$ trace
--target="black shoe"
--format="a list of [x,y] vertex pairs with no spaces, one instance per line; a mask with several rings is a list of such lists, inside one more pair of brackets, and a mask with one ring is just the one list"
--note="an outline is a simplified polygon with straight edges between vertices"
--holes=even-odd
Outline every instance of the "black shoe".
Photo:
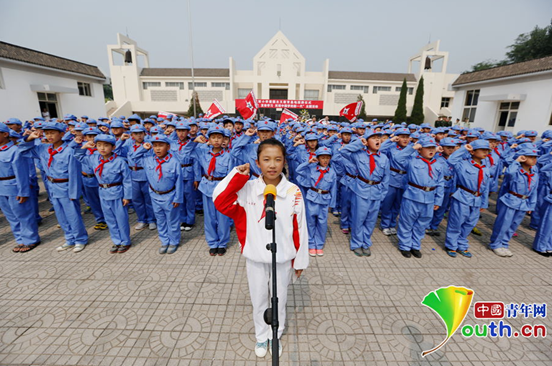
[[209,251],[209,255],[212,256],[216,256],[218,252],[218,248],[211,248]]
[[433,230],[433,236],[440,236],[441,233],[437,230]]
[[404,257],[409,258],[410,258],[412,254],[410,253],[412,252],[408,251],[400,250],[401,253]]
[[129,250],[131,246],[129,245],[121,245],[118,250],[118,254],[119,252],[120,254],[124,253]]
[[117,245],[113,245],[110,250],[110,253],[113,254],[117,253],[119,249],[119,246]]
[[422,256],[422,255],[421,251],[416,249],[413,249],[410,251],[413,256],[417,258],[421,258]]
[[365,256],[371,256],[371,252],[370,248],[362,248],[363,254]]
[[226,254],[227,250],[226,248],[218,248],[217,250],[217,254],[220,256],[222,256]]
[[203,215],[204,213],[204,211],[202,210],[197,210],[194,212],[198,215]]
[[551,253],[544,252],[540,252],[534,249],[533,250],[534,252],[542,256],[546,257],[550,257],[551,255]]

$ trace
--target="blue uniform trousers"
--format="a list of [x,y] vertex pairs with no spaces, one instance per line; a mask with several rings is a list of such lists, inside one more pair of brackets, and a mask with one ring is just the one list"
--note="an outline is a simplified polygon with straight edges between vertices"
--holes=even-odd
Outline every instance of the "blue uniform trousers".
[[15,196],[0,196],[0,208],[4,214],[9,223],[17,244],[22,244],[28,246],[39,242],[40,238],[38,234],[38,226],[37,221],[35,218],[35,213],[32,208],[32,203],[30,202],[30,198],[25,202],[21,204],[17,201]]
[[181,236],[180,231],[180,207],[175,208],[172,206],[172,202],[168,202],[164,200],[157,200],[155,196],[152,193],[151,198],[153,209],[157,223],[157,227],[159,238],[161,242],[161,246],[179,245]]
[[102,208],[109,230],[112,241],[116,245],[128,246],[131,245],[130,238],[130,230],[128,212],[127,208],[122,205],[122,200],[118,199],[114,200],[102,200],[101,201]]
[[181,214],[180,219],[181,223],[185,223],[191,225],[195,225],[195,200],[196,194],[193,187],[193,181],[189,180],[184,180],[184,198],[183,202],[180,206],[181,210]]
[[33,212],[33,216],[37,222],[38,223],[39,223],[43,220],[39,213],[39,208],[38,199],[39,189],[38,180],[35,176],[34,178],[31,178],[30,195],[30,196],[27,201],[30,201]]
[[70,245],[81,244],[87,244],[88,240],[88,235],[82,219],[80,208],[80,200],[72,200],[66,196],[62,198],[50,198],[51,202],[53,205],[58,222],[64,232],[66,243]]
[[392,228],[396,227],[397,223],[397,215],[399,214],[401,202],[404,191],[403,189],[391,186],[389,186],[388,192],[381,205],[381,216],[380,227],[383,229],[388,228]]
[[328,204],[318,204],[306,199],[305,201],[307,214],[306,221],[307,221],[309,236],[309,249],[323,249],[326,237],[328,212]]
[[548,251],[552,251],[552,205],[550,202],[543,200],[543,204],[541,205],[540,212],[541,224],[536,234],[533,244],[533,249],[539,252],[543,253]]
[[438,210],[434,211],[432,220],[431,221],[429,227],[429,229],[433,230],[437,230],[444,217],[445,213],[449,210],[451,202],[451,197],[449,193],[445,191],[445,193],[442,204],[439,208]]
[[343,229],[351,229],[351,205],[352,197],[354,194],[351,189],[347,186],[343,184],[339,184],[341,214],[340,219],[340,227]]
[[463,251],[468,250],[469,247],[468,236],[476,225],[480,216],[480,211],[479,207],[472,207],[467,205],[452,197],[451,199],[450,210],[447,225],[445,243],[445,247],[451,250],[459,250]]
[[493,227],[493,231],[491,237],[491,242],[489,246],[490,249],[504,248],[508,248],[510,239],[511,239],[515,231],[521,223],[526,214],[526,211],[517,210],[509,207],[503,203],[498,205],[497,206],[497,216]]
[[149,185],[147,181],[138,181],[132,180],[132,198],[133,206],[135,210],[137,217],[137,222],[146,224],[155,223],[155,217],[149,190]]
[[425,230],[428,226],[433,216],[433,203],[421,203],[405,198],[401,202],[400,210],[399,223],[397,232],[397,236],[399,240],[399,250],[409,251],[413,249],[420,250],[421,248],[421,242],[425,234]]
[[216,210],[212,197],[202,195],[203,197],[204,220],[205,234],[206,240],[210,248],[226,248],[230,238],[230,219],[226,216]]
[[351,192],[350,191],[351,201],[351,234],[350,249],[353,250],[360,248],[368,248],[372,246],[371,236],[375,227],[378,216],[378,212],[380,207],[381,201],[377,200],[367,200]]
[[89,206],[94,216],[97,223],[105,223],[104,213],[103,213],[101,204],[99,196],[99,187],[91,187],[83,185],[83,196],[85,201]]

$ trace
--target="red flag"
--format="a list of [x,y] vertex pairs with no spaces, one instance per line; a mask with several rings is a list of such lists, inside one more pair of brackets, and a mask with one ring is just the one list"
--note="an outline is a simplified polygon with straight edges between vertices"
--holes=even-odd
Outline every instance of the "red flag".
[[362,101],[358,101],[347,105],[340,111],[340,116],[345,116],[350,122],[354,122],[357,118],[357,117],[361,110],[363,103]]
[[286,122],[289,119],[293,119],[295,122],[298,118],[298,115],[286,108],[283,109],[281,116],[280,123]]
[[240,104],[235,107],[244,119],[248,119],[253,118],[256,114],[258,108],[258,104],[254,94],[252,90]]
[[167,118],[167,117],[170,113],[162,111],[161,110],[158,114],[158,117],[161,118]]
[[216,118],[218,116],[226,112],[219,102],[215,99],[214,101],[207,111],[203,117],[203,118],[210,119]]

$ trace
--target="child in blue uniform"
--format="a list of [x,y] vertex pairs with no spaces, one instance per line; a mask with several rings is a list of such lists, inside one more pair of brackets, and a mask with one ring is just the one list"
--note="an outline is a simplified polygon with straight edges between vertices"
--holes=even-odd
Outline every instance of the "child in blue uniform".
[[155,230],[157,227],[150,195],[149,187],[144,168],[141,164],[141,159],[135,157],[143,151],[143,145],[146,135],[146,130],[141,124],[136,124],[131,127],[130,132],[132,138],[127,140],[123,145],[122,151],[128,162],[132,183],[132,204],[137,216],[137,223],[135,230],[142,230],[147,227],[150,230]]
[[309,256],[324,256],[323,250],[326,237],[327,227],[328,209],[335,206],[337,191],[337,178],[335,169],[330,166],[332,151],[329,147],[321,147],[316,152],[316,156],[308,161],[299,165],[296,171],[299,175],[298,179],[307,187],[305,199],[307,214],[307,224],[309,228]]
[[371,237],[376,224],[381,203],[389,188],[389,159],[378,151],[381,145],[380,134],[373,130],[367,130],[363,137],[343,147],[340,152],[341,156],[353,165],[357,174],[351,180],[351,185],[348,191],[351,196],[351,233],[350,248],[356,256],[370,256],[372,243]]
[[538,171],[536,167],[538,152],[535,146],[531,144],[533,146],[525,146],[517,152],[518,158],[507,168],[500,192],[501,193],[497,203],[497,216],[494,224],[489,247],[497,255],[503,257],[510,257],[513,255],[509,248],[509,242],[517,228],[527,213],[534,210],[537,202],[538,182],[539,178]]
[[31,193],[29,167],[29,158],[22,156],[20,151],[9,138],[10,129],[4,124],[0,122],[0,208],[4,214],[9,223],[17,245],[13,248],[13,252],[26,252],[31,250],[40,244],[40,238],[38,234],[38,225],[32,203],[29,199]]
[[172,254],[177,250],[180,243],[180,206],[183,201],[183,187],[182,170],[180,164],[180,160],[170,152],[171,141],[164,134],[159,134],[151,138],[151,143],[144,143],[142,151],[137,154],[136,158],[141,160],[141,164],[144,168],[149,185],[151,198],[154,212],[156,218],[159,237],[161,244],[159,251],[160,254]]
[[406,186],[402,199],[399,218],[399,223],[397,235],[399,240],[399,250],[404,257],[408,258],[412,257],[421,258],[421,242],[424,236],[425,230],[428,226],[433,216],[434,211],[438,209],[442,204],[444,192],[444,167],[435,157],[437,144],[434,138],[422,138],[416,145],[407,147],[401,155],[406,157],[410,150],[418,150],[418,155],[408,157],[409,162],[404,164],[407,168]]
[[59,223],[64,232],[66,242],[57,248],[57,252],[72,249],[75,253],[83,250],[88,241],[88,235],[82,219],[79,199],[82,193],[81,167],[74,155],[73,149],[67,143],[62,140],[66,127],[63,123],[50,122],[44,124],[43,130],[47,140],[47,144],[36,145],[34,140],[40,136],[39,132],[35,131],[29,134],[26,142],[18,145],[26,156],[40,158],[48,180],[48,191]]
[[[86,164],[92,168],[99,185],[99,195],[102,208],[109,230],[113,245],[109,253],[123,253],[129,250],[131,244],[128,211],[125,207],[129,204],[132,196],[132,183],[128,166],[124,158],[120,157],[113,152],[116,144],[116,140],[114,136],[102,134],[95,137],[94,142],[88,141],[75,151],[75,156],[81,161],[86,161]],[[87,149],[97,149],[92,155],[86,155]],[[81,138],[77,137],[76,140]]]
[[[445,244],[445,252],[452,257],[456,257],[457,253],[469,258],[473,256],[469,250],[469,243],[467,237],[476,225],[479,219],[481,210],[488,207],[488,198],[491,181],[489,170],[483,163],[490,150],[489,141],[479,139],[460,148],[449,157],[448,163],[454,167],[456,183],[456,188],[451,198],[450,210],[447,225]],[[470,155],[467,159],[466,152]]]
[[542,196],[539,193],[539,198],[543,202],[537,207],[540,211],[539,214],[540,224],[533,243],[533,250],[539,254],[547,257],[552,255],[552,155],[549,153],[539,158],[539,162],[541,165],[541,169],[539,169],[539,192],[544,192]]
[[194,161],[189,150],[185,153],[185,147],[192,141],[189,137],[190,125],[185,122],[178,122],[176,125],[176,131],[177,139],[174,143],[173,141],[171,149],[180,160],[181,164],[184,188],[184,198],[183,203],[181,206],[181,221],[180,230],[185,231],[190,231],[195,224],[195,203],[196,195],[193,184],[194,182]]

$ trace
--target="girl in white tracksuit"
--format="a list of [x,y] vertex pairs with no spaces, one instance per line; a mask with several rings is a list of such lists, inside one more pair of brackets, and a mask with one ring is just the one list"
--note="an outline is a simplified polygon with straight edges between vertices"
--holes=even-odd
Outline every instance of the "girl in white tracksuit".
[[263,314],[269,306],[271,283],[271,271],[272,253],[266,249],[266,245],[272,242],[272,231],[265,229],[263,193],[267,184],[274,184],[277,189],[275,204],[276,217],[277,267],[277,287],[279,302],[278,308],[279,320],[278,339],[283,334],[286,317],[287,288],[294,272],[298,278],[308,265],[308,235],[304,202],[300,189],[294,184],[288,181],[282,173],[285,162],[285,147],[276,139],[268,139],[259,145],[257,163],[263,174],[258,178],[250,181],[249,163],[234,168],[216,187],[213,194],[216,209],[234,220],[238,239],[240,243],[242,253],[246,259],[246,266],[250,292],[253,308],[253,316],[257,343],[264,343],[273,337],[270,326],[264,322]]

